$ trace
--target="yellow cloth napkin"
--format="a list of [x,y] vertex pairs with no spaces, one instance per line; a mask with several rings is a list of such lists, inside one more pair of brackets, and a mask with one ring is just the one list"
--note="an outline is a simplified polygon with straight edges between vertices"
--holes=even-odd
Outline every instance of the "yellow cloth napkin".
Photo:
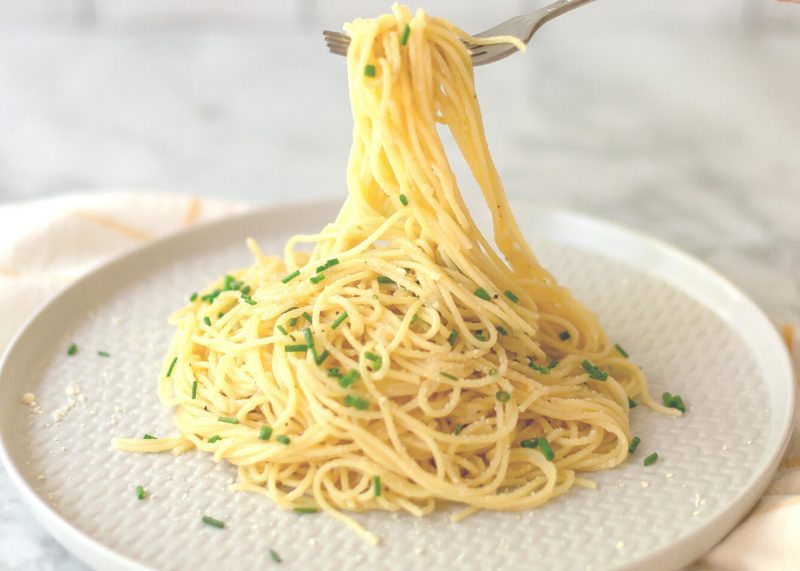
[[[189,196],[139,193],[95,193],[66,195],[29,202],[0,205],[0,316],[0,350],[4,349],[14,334],[40,305],[61,289],[102,262],[151,240],[201,222],[243,211],[246,206]],[[800,463],[800,422],[798,422],[786,456],[767,493],[745,520],[708,554],[690,566],[691,571],[771,571],[800,569]],[[794,339],[794,328],[786,327],[783,333],[792,352],[796,370],[800,370],[800,341]]]

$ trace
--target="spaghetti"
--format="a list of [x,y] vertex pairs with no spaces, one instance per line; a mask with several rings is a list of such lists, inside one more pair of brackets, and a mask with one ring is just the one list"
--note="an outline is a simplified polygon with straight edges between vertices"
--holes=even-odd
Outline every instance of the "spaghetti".
[[[264,494],[286,509],[323,509],[374,542],[378,539],[343,512],[401,509],[421,517],[445,502],[463,505],[455,520],[478,510],[520,510],[538,506],[576,485],[593,485],[578,474],[612,468],[625,460],[631,438],[628,415],[633,398],[667,415],[680,413],[652,401],[642,373],[621,347],[611,344],[594,314],[587,310],[540,265],[519,231],[489,154],[475,92],[466,34],[448,22],[396,6],[391,14],[346,25],[351,40],[347,64],[355,132],[347,173],[348,196],[336,220],[314,235],[295,236],[286,243],[283,259],[264,255],[250,239],[255,265],[226,275],[170,318],[177,330],[161,375],[159,394],[163,405],[173,407],[180,437],[116,442],[120,448],[142,452],[203,450],[238,466],[239,481],[233,488]],[[460,194],[436,126],[447,125],[481,189],[492,216],[497,252],[476,226]]]

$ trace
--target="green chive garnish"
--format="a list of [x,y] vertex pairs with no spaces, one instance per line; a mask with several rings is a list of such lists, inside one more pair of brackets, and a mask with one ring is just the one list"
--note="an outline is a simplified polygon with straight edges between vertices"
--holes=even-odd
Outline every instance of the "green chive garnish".
[[371,64],[366,64],[364,70],[364,75],[368,77],[375,77],[376,74],[376,70],[375,66]]
[[314,507],[297,507],[293,508],[294,512],[302,515],[307,514],[311,514],[318,513],[318,509]]
[[511,396],[509,392],[502,390],[498,390],[495,395],[497,400],[501,402],[507,402],[510,400]]
[[73,343],[68,347],[67,352],[67,356],[72,356],[76,354],[78,350],[77,344]]
[[338,259],[339,258],[332,258],[326,262],[325,265],[326,269],[339,264],[340,263]]
[[194,302],[197,298],[199,294],[197,292],[193,292],[195,293],[192,293],[189,299],[190,299],[190,302]]
[[197,391],[198,387],[198,383],[195,379],[192,384],[191,397],[192,399],[196,399]]
[[285,435],[279,435],[276,437],[276,441],[285,445],[289,445],[291,441],[289,437]]
[[686,412],[686,408],[681,396],[679,395],[672,395],[666,391],[662,396],[662,401],[665,406],[676,409],[682,412]]
[[491,301],[491,296],[484,288],[480,287],[474,291],[474,295],[486,301]]
[[217,288],[212,293],[208,294],[205,295],[201,297],[201,300],[204,301],[209,302],[207,303],[212,304],[221,293],[223,291]]
[[282,283],[286,284],[288,283],[295,278],[300,274],[300,270],[296,270],[288,274],[283,278],[281,279]]
[[543,437],[539,439],[539,447],[542,452],[547,460],[550,461],[554,460],[555,454],[551,448],[546,438]]
[[166,377],[170,377],[172,373],[177,362],[177,355],[172,361],[169,367],[167,372]]
[[382,364],[382,360],[380,356],[374,353],[370,352],[365,352],[364,356],[369,360],[374,363],[375,369],[380,369]]
[[654,452],[645,458],[643,462],[644,466],[649,466],[653,464],[657,461],[658,457],[658,453]]
[[276,563],[280,564],[282,561],[281,557],[279,555],[274,549],[270,549],[269,552],[271,559]]
[[608,377],[608,373],[604,372],[587,360],[582,361],[582,366],[587,373],[589,373],[589,378],[600,381],[605,381]]
[[497,326],[496,328],[500,335],[505,336],[508,334],[507,330],[502,326]]
[[315,360],[316,363],[319,367],[328,358],[329,354],[330,354],[328,350],[324,350]]
[[246,285],[241,289],[241,293],[245,295],[247,295],[250,293],[251,289],[252,288],[248,285]]
[[396,284],[396,282],[387,276],[379,275],[377,278],[378,283],[381,284]]
[[632,454],[635,452],[641,442],[641,441],[640,437],[636,436],[631,440],[631,441],[628,448],[629,453]]
[[381,496],[382,490],[381,480],[379,475],[375,475],[372,479],[373,483],[373,496],[377,497]]
[[294,318],[290,318],[287,322],[290,327],[293,327],[297,325],[298,319],[297,317],[292,317]]
[[141,500],[145,499],[145,492],[144,488],[140,485],[138,485],[135,490],[136,496],[139,500]]
[[482,342],[487,340],[487,337],[483,334],[482,330],[479,330],[475,332],[474,331],[473,335],[477,340],[482,341]]
[[628,399],[629,409],[632,409],[637,407],[638,405],[638,403],[629,397]]
[[216,527],[221,529],[225,527],[225,523],[209,516],[202,516],[202,521],[207,524],[211,526]]
[[399,197],[399,199],[401,203],[403,206],[407,206],[408,204],[408,200],[405,194],[400,194]]
[[333,378],[341,378],[342,376],[339,369],[337,367],[333,367],[328,369],[327,376]]
[[305,352],[308,350],[308,346],[305,344],[295,344],[293,345],[288,345],[285,347],[285,351],[288,352]]
[[409,23],[405,23],[403,31],[400,40],[400,45],[404,46],[407,45],[408,39],[410,35],[410,31],[411,31]]
[[565,341],[569,339],[570,338],[570,334],[567,330],[563,331],[559,334],[559,339],[563,341]]
[[345,319],[347,319],[348,315],[347,311],[345,311],[340,315],[338,316],[336,320],[332,323],[331,327],[334,331]]
[[519,303],[519,297],[509,290],[505,290],[504,294],[508,299],[514,303]]
[[454,345],[456,341],[458,336],[458,332],[456,330],[452,330],[448,338],[448,343],[452,346]]
[[526,448],[531,449],[538,447],[539,442],[539,438],[531,438],[520,441],[520,444],[522,448]]
[[360,378],[360,373],[354,369],[339,378],[339,385],[343,388],[347,388],[351,386]]
[[249,296],[244,294],[241,294],[241,299],[246,303],[250,305],[255,305],[258,303],[254,300]]
[[542,374],[549,374],[550,372],[551,367],[547,366],[541,366],[536,364],[536,363],[532,361],[529,363],[529,367],[534,370]]
[[228,291],[238,289],[238,287],[235,278],[229,274],[224,275],[223,287],[225,291]]
[[221,422],[231,424],[239,424],[239,420],[237,418],[229,417],[218,417],[218,421]]
[[414,314],[411,319],[409,323],[413,323],[418,320],[418,315],[416,314]]
[[467,425],[468,424],[457,424],[454,431],[454,435],[459,435],[462,431]]
[[212,444],[222,439],[220,435],[215,435],[208,439],[208,443],[210,443]]
[[278,325],[277,328],[282,334],[287,335],[288,335],[288,331],[281,325]]
[[313,335],[309,327],[305,327],[303,331],[304,336],[308,350],[311,351],[313,357],[316,362],[317,356],[314,341]]
[[97,351],[97,355],[101,357],[110,357],[110,355],[108,352],[104,351]]
[[312,322],[312,316],[307,312],[303,312],[302,316],[310,325]]
[[614,345],[615,349],[624,357],[628,359],[629,355],[621,345],[617,344]]
[[325,279],[325,275],[321,273],[310,278],[309,281],[314,284],[317,284]]
[[207,326],[211,326],[211,322],[209,317],[207,316],[206,315],[203,319],[203,321]]
[[157,439],[157,438],[147,433],[145,433],[143,437],[143,439],[148,440],[153,439]]
[[442,371],[441,373],[440,371],[440,375],[444,377],[454,381],[458,381],[458,377],[455,376],[446,372]]
[[369,404],[367,400],[361,398],[351,394],[347,394],[342,402],[348,407],[352,407],[358,410],[365,410],[368,408]]
[[272,427],[265,425],[260,428],[259,435],[259,439],[264,441],[268,440],[271,436],[273,431]]

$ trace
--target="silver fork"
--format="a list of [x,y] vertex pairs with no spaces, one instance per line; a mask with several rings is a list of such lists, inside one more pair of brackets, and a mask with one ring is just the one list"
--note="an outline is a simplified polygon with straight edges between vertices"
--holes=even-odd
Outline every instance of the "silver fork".
[[[512,18],[500,24],[475,35],[475,37],[486,37],[506,35],[516,36],[526,45],[538,29],[547,22],[578,7],[588,3],[593,0],[560,0],[533,12]],[[504,58],[517,51],[517,48],[510,44],[478,45],[465,42],[471,53],[472,62],[474,66],[482,65],[494,62]],[[330,52],[337,55],[346,56],[350,41],[350,37],[343,33],[324,30],[323,35]]]

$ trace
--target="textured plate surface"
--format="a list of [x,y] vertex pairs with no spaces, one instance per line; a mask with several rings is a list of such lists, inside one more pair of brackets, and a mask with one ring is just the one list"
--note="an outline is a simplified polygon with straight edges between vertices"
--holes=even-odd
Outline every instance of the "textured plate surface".
[[[789,363],[778,336],[760,311],[736,289],[699,263],[663,245],[615,227],[572,214],[546,211],[525,202],[514,204],[519,220],[537,220],[526,232],[542,262],[600,316],[611,337],[621,343],[647,374],[654,396],[665,390],[682,394],[690,409],[682,419],[665,418],[640,407],[632,412],[633,432],[643,438],[639,450],[622,467],[592,476],[599,490],[577,489],[539,509],[520,513],[482,513],[455,525],[442,512],[420,520],[406,515],[376,513],[357,517],[385,541],[375,549],[326,516],[304,516],[283,512],[261,497],[227,491],[236,470],[201,453],[138,455],[113,450],[111,437],[172,434],[171,412],[161,409],[156,396],[156,378],[172,333],[165,318],[194,292],[229,269],[251,263],[243,238],[253,235],[266,252],[279,253],[289,234],[317,229],[336,214],[337,205],[322,204],[265,211],[223,221],[161,241],[107,265],[65,291],[39,313],[13,343],[0,370],[0,425],[5,465],[36,515],[59,540],[88,563],[100,569],[255,569],[269,564],[270,547],[282,555],[285,568],[336,570],[354,568],[387,569],[510,569],[533,565],[542,569],[677,568],[703,553],[742,517],[762,492],[786,444],[794,390]],[[212,529],[199,521],[204,513],[227,522],[225,530]],[[19,403],[22,392],[36,393],[40,407],[35,410]],[[657,464],[644,468],[641,460],[652,451],[660,452]],[[133,488],[140,483],[152,496],[138,502]],[[64,353],[71,342],[78,343],[79,352],[71,358]]]

